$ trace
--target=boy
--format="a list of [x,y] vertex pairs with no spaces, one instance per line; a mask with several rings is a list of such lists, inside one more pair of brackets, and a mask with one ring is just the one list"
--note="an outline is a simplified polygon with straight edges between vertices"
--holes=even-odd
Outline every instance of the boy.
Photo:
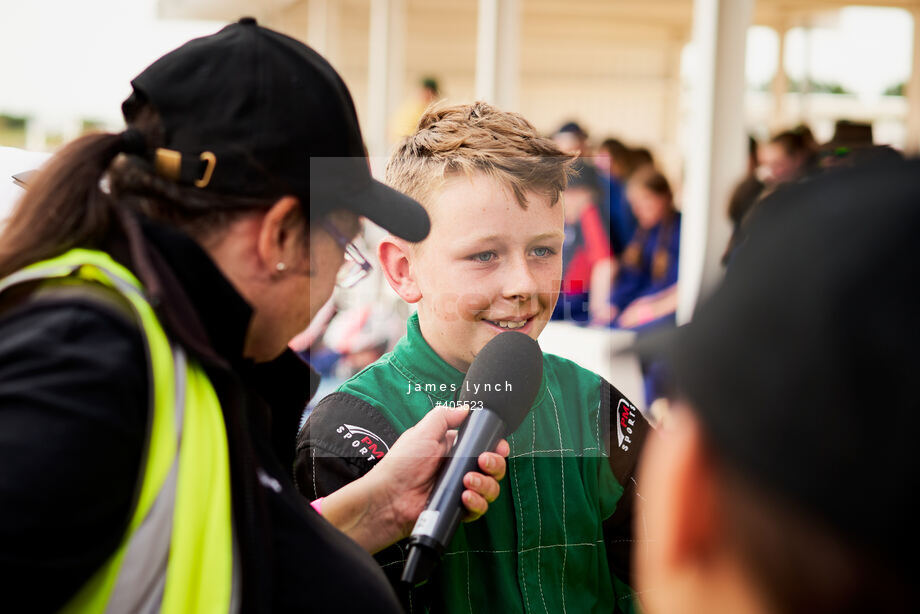
[[[432,232],[418,245],[388,236],[377,250],[386,280],[403,299],[419,307],[397,347],[318,404],[299,437],[295,470],[302,493],[312,500],[369,471],[399,434],[422,418],[435,405],[454,405],[464,374],[479,350],[496,335],[512,329],[536,338],[548,322],[559,294],[564,222],[562,192],[571,160],[520,116],[478,103],[430,109],[421,119],[417,133],[403,141],[387,165],[387,182],[424,204],[432,220]],[[509,437],[508,477],[486,517],[460,527],[429,583],[402,594],[407,611],[589,612],[633,609],[628,573],[635,458],[648,428],[635,407],[607,382],[567,360],[545,354],[543,387],[522,426]],[[406,551],[398,544],[377,557],[397,587]]]

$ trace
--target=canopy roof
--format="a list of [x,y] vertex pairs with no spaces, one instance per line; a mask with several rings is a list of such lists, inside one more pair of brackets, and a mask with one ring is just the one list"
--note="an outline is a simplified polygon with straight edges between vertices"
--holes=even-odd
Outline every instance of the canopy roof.
[[[631,22],[638,24],[668,26],[681,30],[690,27],[692,20],[693,0],[569,0],[562,2],[556,0],[522,0],[522,4],[526,9],[546,13],[556,13],[585,18],[616,17],[625,24]],[[308,0],[212,0],[159,0],[159,11],[161,16],[169,18],[188,18],[232,21],[243,15],[253,13],[274,13],[286,10],[297,4],[305,4]],[[754,24],[772,26],[782,23],[797,22],[821,12],[830,11],[850,6],[863,6],[920,9],[920,0],[755,0]],[[437,0],[408,0],[409,7],[425,5]],[[471,7],[475,10],[475,2],[468,2]],[[354,0],[338,0],[348,2]]]

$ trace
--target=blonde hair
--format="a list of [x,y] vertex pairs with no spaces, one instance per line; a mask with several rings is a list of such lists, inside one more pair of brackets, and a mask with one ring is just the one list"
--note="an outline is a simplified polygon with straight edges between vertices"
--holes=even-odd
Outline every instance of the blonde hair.
[[519,204],[526,209],[526,192],[531,191],[547,196],[551,205],[555,204],[565,187],[573,158],[560,150],[552,140],[541,136],[531,124],[519,114],[500,110],[484,102],[477,102],[472,104],[452,105],[437,103],[429,107],[420,119],[415,133],[403,139],[389,159],[386,168],[386,182],[396,189],[414,198],[427,207],[433,195],[440,190],[446,178],[459,173],[470,175],[480,171],[510,188]]

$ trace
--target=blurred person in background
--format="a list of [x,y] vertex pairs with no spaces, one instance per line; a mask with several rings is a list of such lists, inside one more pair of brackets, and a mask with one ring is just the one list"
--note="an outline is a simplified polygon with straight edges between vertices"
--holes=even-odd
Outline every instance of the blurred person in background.
[[818,155],[818,147],[810,129],[803,125],[791,130],[782,132],[774,136],[764,145],[759,148],[759,161],[762,168],[762,179],[768,188],[775,189],[778,185],[794,182],[802,179],[817,169]]
[[874,145],[872,123],[856,122],[845,120],[838,120],[835,125],[835,131],[831,140],[821,146],[819,155],[821,168],[826,169],[855,166],[870,162],[876,163],[893,162],[903,158],[901,153],[889,145]]
[[637,147],[639,148],[632,149],[630,154],[632,161],[632,170],[634,172],[646,166],[654,166],[656,163],[652,153],[647,147]]
[[631,150],[619,140],[609,137],[602,142],[594,156],[594,162],[601,176],[601,213],[608,228],[612,248],[615,255],[619,256],[632,237],[635,230],[636,221],[626,198],[625,189],[626,183],[633,170],[633,159]]
[[598,176],[592,165],[579,158],[572,165],[573,172],[562,194],[565,220],[565,240],[562,247],[562,284],[560,294],[551,319],[571,321],[582,325],[591,322],[606,324],[612,316],[608,299],[615,270],[615,261],[597,203],[599,195]]
[[889,145],[872,145],[858,148],[845,148],[837,147],[823,151],[821,163],[822,169],[827,169],[851,167],[869,164],[892,163],[904,159],[903,153]]
[[765,144],[760,145],[757,152],[759,166],[753,176],[748,176],[736,189],[729,204],[729,213],[733,222],[733,233],[722,259],[723,265],[730,266],[732,260],[739,249],[746,241],[748,220],[759,207],[761,202],[765,197],[784,186],[805,180],[819,172],[819,149],[811,131],[806,125],[800,125],[794,129],[782,132],[774,136]]
[[384,303],[355,304],[355,306],[335,313],[324,330],[321,339],[317,340],[302,354],[321,375],[322,380],[301,421],[301,426],[317,402],[334,391],[348,379],[378,359],[391,348],[406,331],[405,320],[393,307]]
[[677,393],[667,424],[652,435],[641,460],[638,526],[647,542],[635,550],[640,594],[647,614],[849,614],[854,613],[905,614],[917,611],[920,532],[916,517],[914,486],[920,482],[920,459],[915,452],[920,413],[915,374],[920,370],[920,296],[920,260],[912,256],[920,230],[920,163],[914,160],[834,172],[769,196],[751,221],[750,237],[714,295],[699,308],[692,321],[664,344],[661,339],[645,350],[669,358]]
[[723,265],[728,265],[732,257],[733,252],[743,239],[742,225],[747,216],[762,195],[765,186],[757,174],[759,165],[758,156],[758,144],[754,136],[748,136],[748,162],[746,174],[733,191],[729,201],[727,213],[733,227],[733,232],[722,258]]
[[738,227],[756,201],[764,185],[762,181],[756,176],[759,165],[758,154],[758,144],[754,136],[748,136],[748,156],[746,173],[744,178],[734,191],[730,200],[727,213],[734,227]]
[[603,172],[623,187],[634,169],[632,151],[627,145],[615,138],[608,138],[601,143],[595,155],[595,165]]
[[678,275],[679,247],[681,217],[674,204],[674,196],[667,178],[653,166],[647,165],[634,172],[627,185],[627,196],[637,221],[637,231],[620,259],[611,297],[613,319],[610,324],[616,328],[638,329],[673,322],[676,309],[676,284]]
[[565,123],[552,135],[552,139],[561,150],[566,153],[582,157],[586,157],[590,155],[588,144],[588,134],[576,121],[570,121]]
[[[467,412],[436,408],[409,430],[364,478],[311,505],[296,491],[292,473],[297,420],[319,377],[286,347],[328,300],[336,284],[351,285],[367,273],[367,263],[352,243],[364,215],[407,240],[421,240],[429,230],[428,217],[418,203],[371,178],[352,100],[338,74],[323,58],[301,43],[244,18],[213,35],[193,40],[159,59],[132,81],[133,94],[121,105],[128,128],[119,134],[93,134],[75,140],[54,156],[30,182],[0,238],[0,573],[5,611],[40,612],[218,611],[223,612],[335,611],[373,604],[375,611],[401,612],[396,596],[370,554],[408,535],[425,502],[451,435]],[[479,463],[490,468],[464,497],[471,518],[480,515],[496,494],[505,463],[499,454],[485,453]]]
[[390,124],[390,141],[395,142],[402,138],[415,132],[419,120],[427,108],[442,97],[438,81],[433,77],[428,76],[421,79],[413,95],[402,103],[392,117]]

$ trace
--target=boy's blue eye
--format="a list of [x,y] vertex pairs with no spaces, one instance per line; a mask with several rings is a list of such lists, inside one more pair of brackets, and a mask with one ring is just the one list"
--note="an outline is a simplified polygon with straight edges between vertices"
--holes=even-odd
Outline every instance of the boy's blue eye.
[[492,261],[496,256],[494,252],[482,252],[472,256],[472,259],[478,262],[482,262],[484,263]]
[[551,248],[547,247],[536,247],[533,251],[534,255],[538,257],[542,258],[554,255],[555,251]]

